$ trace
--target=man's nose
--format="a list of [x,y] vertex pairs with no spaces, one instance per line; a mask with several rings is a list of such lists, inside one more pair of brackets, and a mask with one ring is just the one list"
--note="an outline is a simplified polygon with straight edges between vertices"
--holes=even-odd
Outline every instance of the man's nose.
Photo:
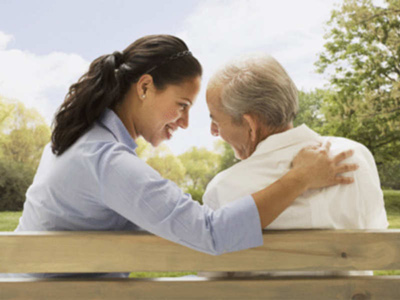
[[212,135],[214,136],[218,136],[219,134],[217,126],[212,122],[211,121],[211,125],[210,130]]

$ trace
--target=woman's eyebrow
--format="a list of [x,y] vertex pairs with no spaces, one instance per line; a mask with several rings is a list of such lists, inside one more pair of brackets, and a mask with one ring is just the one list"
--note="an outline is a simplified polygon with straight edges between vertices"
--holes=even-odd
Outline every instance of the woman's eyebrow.
[[191,103],[189,104],[192,105],[192,101],[188,98],[184,97],[181,97],[181,99],[185,100]]

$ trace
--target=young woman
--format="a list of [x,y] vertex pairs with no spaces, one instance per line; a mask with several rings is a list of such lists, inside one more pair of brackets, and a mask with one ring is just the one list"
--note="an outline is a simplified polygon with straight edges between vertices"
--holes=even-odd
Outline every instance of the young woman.
[[135,139],[141,136],[155,147],[172,136],[178,128],[187,128],[189,123],[189,111],[199,91],[202,72],[201,65],[192,55],[183,41],[175,37],[166,35],[154,35],[140,38],[123,51],[100,57],[93,61],[88,71],[70,89],[55,118],[51,144],[45,148],[35,179],[28,191],[23,213],[17,231],[88,230],[133,230],[141,228],[167,239],[200,251],[212,254],[219,254],[259,246],[263,243],[261,230],[276,218],[295,198],[308,189],[343,183],[350,183],[352,179],[336,175],[357,168],[353,165],[338,164],[349,156],[352,152],[345,152],[334,158],[329,158],[327,149],[304,149],[295,159],[291,171],[272,185],[252,195],[247,196],[214,212],[206,206],[201,206],[172,182],[164,179],[135,154]]

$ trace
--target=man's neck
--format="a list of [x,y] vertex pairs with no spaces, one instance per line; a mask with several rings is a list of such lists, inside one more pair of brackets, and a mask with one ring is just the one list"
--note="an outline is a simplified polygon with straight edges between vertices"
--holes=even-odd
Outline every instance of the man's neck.
[[270,128],[266,127],[260,128],[260,130],[258,133],[257,144],[263,141],[269,137],[275,134],[281,133],[294,128],[293,125],[292,121],[291,123],[290,123],[286,126],[279,128]]

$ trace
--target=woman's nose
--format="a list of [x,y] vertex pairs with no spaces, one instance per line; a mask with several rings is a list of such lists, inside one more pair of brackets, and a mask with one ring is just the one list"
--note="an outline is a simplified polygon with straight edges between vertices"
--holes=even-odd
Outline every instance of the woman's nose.
[[187,111],[181,116],[181,117],[178,121],[178,126],[184,129],[188,128],[189,124],[189,115]]

